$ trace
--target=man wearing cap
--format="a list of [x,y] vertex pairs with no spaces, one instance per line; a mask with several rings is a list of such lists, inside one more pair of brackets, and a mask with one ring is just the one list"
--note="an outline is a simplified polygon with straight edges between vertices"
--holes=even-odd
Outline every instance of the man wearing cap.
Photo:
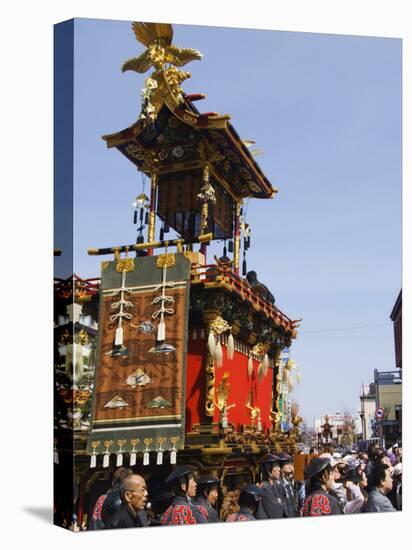
[[148,493],[145,481],[140,475],[130,474],[123,478],[120,484],[120,492],[122,503],[121,507],[110,520],[107,526],[111,529],[116,528],[141,527],[148,525],[148,520],[144,509],[147,502]]
[[293,474],[294,474],[293,467],[293,458],[288,454],[283,452],[278,454],[278,458],[281,466],[281,478],[279,482],[281,493],[286,504],[287,514],[288,517],[298,517],[297,495],[295,493]]
[[343,513],[336,499],[329,493],[335,482],[331,464],[329,458],[314,458],[305,469],[305,477],[308,481],[307,494],[303,507],[303,516],[316,516],[340,514]]
[[219,522],[219,517],[215,508],[218,498],[218,489],[221,481],[218,478],[211,475],[203,475],[198,478],[197,485],[196,497],[193,502],[197,505],[200,511],[205,517],[208,523]]
[[197,468],[191,465],[178,465],[166,480],[166,484],[169,485],[174,495],[174,499],[162,517],[161,525],[179,525],[203,523],[207,523],[207,520],[196,505],[192,501],[196,494],[196,487],[195,472]]
[[281,467],[277,456],[272,454],[267,454],[259,461],[261,477],[262,481],[260,485],[262,492],[261,500],[256,515],[257,519],[263,519],[288,517],[286,503],[279,494],[279,487],[278,483],[281,475]]
[[253,484],[248,484],[242,488],[239,498],[239,504],[240,508],[238,512],[230,514],[226,519],[226,522],[252,521],[256,519],[257,512],[263,493],[263,492],[260,488]]

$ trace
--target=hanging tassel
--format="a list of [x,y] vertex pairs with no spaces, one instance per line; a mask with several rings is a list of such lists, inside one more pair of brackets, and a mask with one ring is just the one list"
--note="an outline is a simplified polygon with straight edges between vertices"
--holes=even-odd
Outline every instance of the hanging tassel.
[[136,452],[131,452],[130,457],[129,466],[135,466],[136,464],[136,459],[137,457]]
[[234,339],[232,333],[230,333],[228,337],[227,348],[227,355],[229,360],[232,360],[234,356]]
[[202,328],[200,332],[200,339],[204,340],[205,338],[205,330]]
[[162,241],[164,240],[164,231],[163,227],[161,227],[159,236],[159,240]]
[[260,383],[264,375],[263,372],[263,362],[260,362],[258,368],[258,380]]
[[103,468],[107,468],[109,465],[110,454],[107,451],[104,455],[103,460]]
[[246,276],[247,272],[247,265],[245,256],[245,252],[244,255],[244,256],[242,264],[242,275],[245,276]]
[[143,465],[145,466],[149,465],[150,461],[149,451],[145,451],[143,455]]
[[170,230],[170,226],[168,222],[166,220],[164,223],[164,232],[165,234],[169,232]]
[[233,242],[233,240],[229,240],[228,245],[228,249],[229,253],[233,253],[234,249]]
[[164,341],[165,341],[165,324],[163,320],[160,320],[159,322],[157,334],[157,341],[161,342]]
[[192,340],[197,340],[197,332],[198,331],[194,330],[192,336]]
[[215,359],[217,368],[218,368],[222,367],[223,363],[223,350],[219,339],[216,346],[215,355]]
[[158,465],[162,465],[163,463],[163,450],[159,450],[157,453],[157,457],[156,464]]
[[288,372],[287,377],[287,381],[289,392],[292,392],[294,387],[293,380],[290,374]]
[[176,450],[172,450],[170,453],[170,464],[176,464],[177,460],[177,454]]
[[120,452],[118,453],[117,454],[116,467],[122,466],[123,462],[123,454],[124,453]]
[[215,360],[216,354],[216,344],[215,337],[213,333],[214,332],[210,332],[208,338],[208,346],[210,355],[213,360]]
[[247,372],[249,380],[252,376],[253,372],[253,359],[251,355],[249,355],[248,362]]
[[144,242],[144,238],[142,234],[138,235],[136,240],[136,244],[142,244]]
[[121,326],[116,329],[115,338],[115,346],[119,346],[123,345],[123,329]]
[[268,372],[269,366],[269,358],[267,353],[266,352],[263,358],[262,365],[263,376],[267,377],[266,376]]
[[146,211],[145,216],[145,225],[147,226],[149,222],[149,213],[150,212]]
[[135,210],[134,213],[133,220],[133,224],[137,224],[137,210]]
[[[59,464],[59,457],[57,449],[54,449],[54,462],[55,464]],[[93,467],[92,465],[91,467]]]
[[96,457],[96,453],[93,452],[92,456],[91,454],[90,467],[91,468],[95,468],[97,463]]
[[298,370],[296,374],[296,380],[299,384],[300,383],[302,378],[301,377],[301,372]]
[[223,248],[223,257],[227,257],[227,253],[226,240]]

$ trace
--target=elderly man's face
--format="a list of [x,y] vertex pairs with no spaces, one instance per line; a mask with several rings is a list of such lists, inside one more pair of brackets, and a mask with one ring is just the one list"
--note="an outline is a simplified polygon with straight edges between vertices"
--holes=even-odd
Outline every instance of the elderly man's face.
[[146,485],[145,480],[140,475],[134,475],[130,476],[130,480],[128,486],[128,488],[125,493],[125,500],[129,505],[136,513],[141,510],[143,510],[146,504],[148,494]]

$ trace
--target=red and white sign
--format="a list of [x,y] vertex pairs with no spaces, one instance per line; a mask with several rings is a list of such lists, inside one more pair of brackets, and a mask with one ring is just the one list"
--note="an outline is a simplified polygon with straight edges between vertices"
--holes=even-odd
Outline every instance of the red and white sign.
[[380,407],[375,410],[375,418],[379,420],[383,418],[384,416],[384,409],[381,407]]

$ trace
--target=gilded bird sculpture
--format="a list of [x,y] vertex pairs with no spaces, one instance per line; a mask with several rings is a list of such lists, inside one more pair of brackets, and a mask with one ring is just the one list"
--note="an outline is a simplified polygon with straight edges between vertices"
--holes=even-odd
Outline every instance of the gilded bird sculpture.
[[148,48],[141,55],[129,59],[122,65],[122,72],[130,70],[140,73],[144,73],[152,67],[154,68],[156,72],[164,69],[166,65],[172,65],[178,67],[183,66],[189,62],[195,60],[201,60],[203,56],[198,50],[190,48],[180,48],[172,44],[173,34],[173,29],[170,24],[133,22],[132,27],[137,40]]

